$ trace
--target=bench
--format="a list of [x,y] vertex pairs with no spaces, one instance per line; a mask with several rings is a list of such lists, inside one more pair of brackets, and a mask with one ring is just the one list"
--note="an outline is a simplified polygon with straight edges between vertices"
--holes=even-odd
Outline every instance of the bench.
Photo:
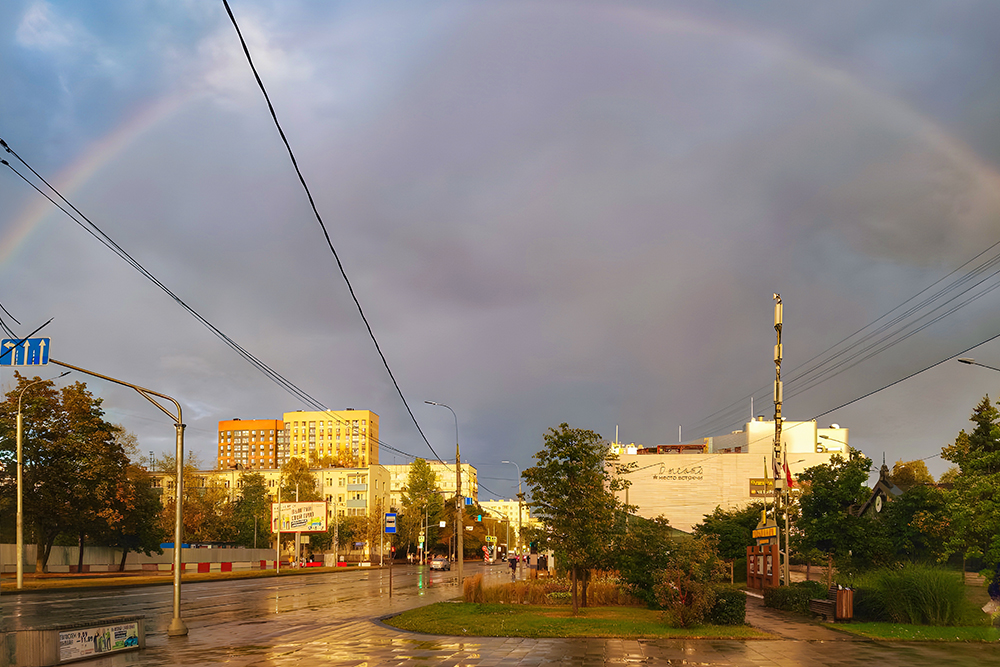
[[838,589],[838,585],[831,585],[826,599],[810,599],[809,604],[809,609],[812,613],[822,616],[824,621],[829,620],[835,621],[851,620],[853,616],[853,591],[846,589]]

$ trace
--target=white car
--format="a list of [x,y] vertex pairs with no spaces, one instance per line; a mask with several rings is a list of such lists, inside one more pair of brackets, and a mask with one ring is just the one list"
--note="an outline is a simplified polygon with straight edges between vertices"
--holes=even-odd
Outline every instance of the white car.
[[450,570],[450,562],[448,558],[444,556],[436,556],[432,557],[429,563],[430,570]]

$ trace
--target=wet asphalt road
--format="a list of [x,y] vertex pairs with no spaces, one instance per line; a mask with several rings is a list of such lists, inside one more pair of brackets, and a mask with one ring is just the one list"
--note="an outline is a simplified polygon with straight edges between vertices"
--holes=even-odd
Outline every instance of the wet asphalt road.
[[[910,667],[1000,665],[1000,647],[986,644],[896,643],[801,640],[795,622],[786,622],[784,638],[752,641],[710,640],[531,639],[515,638],[442,637],[401,632],[378,623],[378,617],[459,595],[453,572],[431,573],[415,566],[393,568],[393,598],[388,597],[388,573],[383,570],[361,570],[266,579],[185,584],[183,591],[183,617],[190,629],[188,637],[168,638],[164,632],[172,615],[172,591],[170,586],[37,593],[4,597],[1,602],[7,624],[17,627],[60,624],[87,618],[140,614],[147,616],[147,649],[76,663],[84,667],[228,665],[235,667],[279,667],[325,665],[343,665],[355,667],[472,665],[482,667],[588,666],[607,665],[712,665],[738,667],[817,665],[847,667],[896,665]],[[466,566],[467,576],[481,571],[498,580],[510,577],[505,567]]]

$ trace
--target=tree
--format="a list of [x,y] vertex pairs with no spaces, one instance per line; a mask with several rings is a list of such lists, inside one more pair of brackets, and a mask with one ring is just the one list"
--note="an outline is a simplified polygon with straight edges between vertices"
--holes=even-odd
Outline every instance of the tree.
[[918,485],[934,485],[934,481],[933,477],[929,472],[923,460],[916,460],[907,462],[897,461],[894,465],[889,477],[890,482],[905,492]]
[[[636,516],[630,516],[626,532],[614,554],[614,567],[622,581],[632,594],[645,601],[651,607],[659,606],[654,592],[655,572],[665,569],[671,564],[671,552],[675,539],[675,532],[670,526],[668,520],[661,516],[654,519],[648,519]],[[685,536],[679,539],[691,539]]]
[[[622,477],[630,468],[614,465],[609,444],[591,430],[573,429],[563,422],[558,429],[550,429],[544,436],[545,447],[533,456],[538,463],[522,473],[532,496],[529,506],[534,508],[539,519],[546,527],[546,541],[559,561],[566,565],[572,576],[572,596],[574,613],[578,612],[577,583],[579,574],[609,563],[613,542],[620,533],[616,529],[623,526],[618,516],[628,509],[617,497],[615,492],[625,489],[629,483]],[[586,606],[587,578],[583,582],[583,606]]]
[[664,616],[667,624],[673,627],[687,627],[700,624],[715,603],[716,595],[714,585],[724,581],[726,569],[716,550],[716,538],[713,534],[691,539],[678,540],[668,554],[666,567],[656,570],[654,590],[658,604],[665,610]]
[[833,554],[839,569],[847,570],[853,567],[865,567],[891,560],[891,547],[883,523],[868,516],[858,517],[852,512],[870,496],[870,490],[866,485],[872,461],[857,450],[851,450],[848,460],[834,454],[829,463],[811,467],[798,476],[803,488],[800,503],[801,516],[797,522],[797,547],[800,552],[816,549]]
[[970,434],[961,430],[954,443],[943,448],[941,457],[958,465],[958,473],[945,497],[949,536],[944,549],[945,557],[955,552],[975,557],[981,557],[991,570],[1000,560],[1000,459],[1000,414],[986,395],[969,418],[976,425]]
[[[182,524],[183,540],[189,542],[228,542],[234,539],[233,507],[229,500],[229,490],[217,483],[207,483],[197,473],[200,466],[196,455],[185,456],[183,468],[182,504],[183,508]],[[154,465],[168,478],[168,493],[164,496],[163,507],[160,517],[160,527],[170,536],[174,536],[175,492],[169,491],[176,483],[176,465],[174,456],[165,455],[156,460]]]
[[36,572],[45,572],[52,545],[60,535],[75,536],[82,550],[87,536],[98,534],[105,530],[119,489],[125,478],[128,460],[122,445],[116,438],[120,428],[103,420],[102,399],[94,397],[80,381],[56,391],[53,382],[23,376],[15,371],[16,386],[7,393],[0,407],[0,429],[4,466],[3,487],[9,507],[16,491],[16,417],[19,397],[21,401],[23,420],[23,465],[25,526],[33,533],[37,546]]
[[[428,526],[437,524],[443,512],[443,499],[437,483],[437,477],[430,465],[423,458],[416,458],[409,468],[407,483],[402,490],[401,498],[402,512],[398,522],[401,538],[407,542],[407,549],[418,542],[418,536],[422,531],[426,519]],[[431,543],[427,534],[425,544]]]
[[302,502],[323,500],[321,491],[317,484],[316,478],[310,469],[308,463],[302,458],[296,457],[290,459],[282,466],[281,471],[282,480],[281,495],[282,502],[302,501]]
[[119,485],[113,515],[108,517],[108,529],[104,539],[109,546],[120,548],[123,552],[118,570],[123,572],[128,553],[134,551],[149,555],[163,552],[159,545],[165,540],[167,535],[158,520],[162,507],[159,496],[153,490],[149,473],[139,465],[129,464],[125,478]]
[[712,514],[704,516],[703,522],[694,527],[694,535],[699,536],[716,535],[719,554],[723,559],[732,560],[742,558],[746,556],[746,547],[753,544],[752,533],[759,523],[764,506],[763,502],[753,502],[745,506],[727,510],[717,507]]
[[235,532],[234,542],[250,548],[257,548],[258,542],[267,542],[270,536],[271,526],[271,502],[264,476],[257,472],[245,471],[240,474],[239,483],[240,495],[235,502],[232,513]]

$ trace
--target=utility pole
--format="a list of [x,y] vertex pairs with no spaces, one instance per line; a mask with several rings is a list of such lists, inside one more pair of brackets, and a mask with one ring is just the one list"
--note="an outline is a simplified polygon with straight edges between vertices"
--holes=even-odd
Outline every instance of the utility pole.
[[[772,463],[774,480],[775,508],[775,525],[779,525],[780,509],[784,505],[785,515],[785,539],[786,545],[782,572],[787,587],[789,585],[788,516],[788,501],[787,496],[781,503],[785,482],[782,467],[786,461],[785,448],[782,441],[782,415],[781,411],[783,395],[781,377],[782,345],[781,338],[782,333],[783,305],[780,295],[776,293],[772,296],[775,300],[774,317],[774,328],[776,332],[776,343],[774,351],[774,359],[776,375],[774,389],[775,419],[775,432]],[[781,539],[779,526],[777,538],[780,552]]]

